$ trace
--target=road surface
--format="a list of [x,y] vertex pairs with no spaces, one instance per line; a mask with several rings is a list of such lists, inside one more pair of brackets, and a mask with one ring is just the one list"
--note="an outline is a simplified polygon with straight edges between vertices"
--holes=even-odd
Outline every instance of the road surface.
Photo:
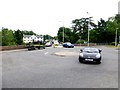
[[[23,50],[3,51],[2,54],[2,87],[5,88],[118,88],[118,50],[117,50],[113,48],[108,48],[103,46],[101,47],[97,47],[102,49],[102,63],[100,64],[91,64],[79,63],[78,59],[79,51],[81,47],[69,48],[64,48],[60,47],[56,48],[49,48],[49,47],[43,50],[37,50],[31,51]],[[61,55],[56,55],[56,53],[61,53]]]

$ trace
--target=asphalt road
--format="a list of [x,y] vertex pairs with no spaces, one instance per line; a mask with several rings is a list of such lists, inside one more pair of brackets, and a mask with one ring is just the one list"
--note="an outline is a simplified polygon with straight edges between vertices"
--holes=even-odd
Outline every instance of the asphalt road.
[[[43,50],[38,50],[30,51],[24,50],[4,51],[2,53],[2,88],[118,88],[118,51],[113,48],[108,48],[103,46],[101,47],[97,47],[102,49],[102,63],[100,64],[94,64],[88,63],[90,64],[79,63],[78,59],[79,51],[80,47],[76,47],[73,49],[67,49],[59,47],[57,48],[47,48]],[[61,53],[61,55],[54,55],[57,53]],[[66,55],[63,54],[65,53]]]
[[2,89],[2,52],[0,50],[0,89]]

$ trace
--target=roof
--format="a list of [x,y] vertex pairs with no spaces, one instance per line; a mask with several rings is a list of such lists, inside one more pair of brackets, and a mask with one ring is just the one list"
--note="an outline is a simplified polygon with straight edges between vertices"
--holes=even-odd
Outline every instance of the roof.
[[37,39],[38,38],[44,37],[41,35],[36,35]]
[[33,35],[23,35],[24,38],[28,37],[28,38],[32,36]]
[[[26,38],[28,38],[32,36],[33,35],[23,35],[24,38],[28,37]],[[38,38],[44,37],[41,35],[36,35],[37,39]]]

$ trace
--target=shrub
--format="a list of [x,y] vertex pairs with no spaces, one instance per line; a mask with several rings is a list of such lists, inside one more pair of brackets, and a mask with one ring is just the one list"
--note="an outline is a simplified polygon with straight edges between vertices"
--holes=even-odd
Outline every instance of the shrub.
[[115,42],[111,42],[110,45],[115,45]]
[[75,43],[78,44],[84,44],[85,41],[83,40],[79,40]]

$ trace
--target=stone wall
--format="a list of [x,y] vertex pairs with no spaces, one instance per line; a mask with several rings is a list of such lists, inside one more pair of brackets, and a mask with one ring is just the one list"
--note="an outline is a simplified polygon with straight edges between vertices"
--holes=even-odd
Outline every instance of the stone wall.
[[0,51],[9,50],[22,49],[26,48],[25,47],[24,45],[19,45],[15,46],[0,46]]

